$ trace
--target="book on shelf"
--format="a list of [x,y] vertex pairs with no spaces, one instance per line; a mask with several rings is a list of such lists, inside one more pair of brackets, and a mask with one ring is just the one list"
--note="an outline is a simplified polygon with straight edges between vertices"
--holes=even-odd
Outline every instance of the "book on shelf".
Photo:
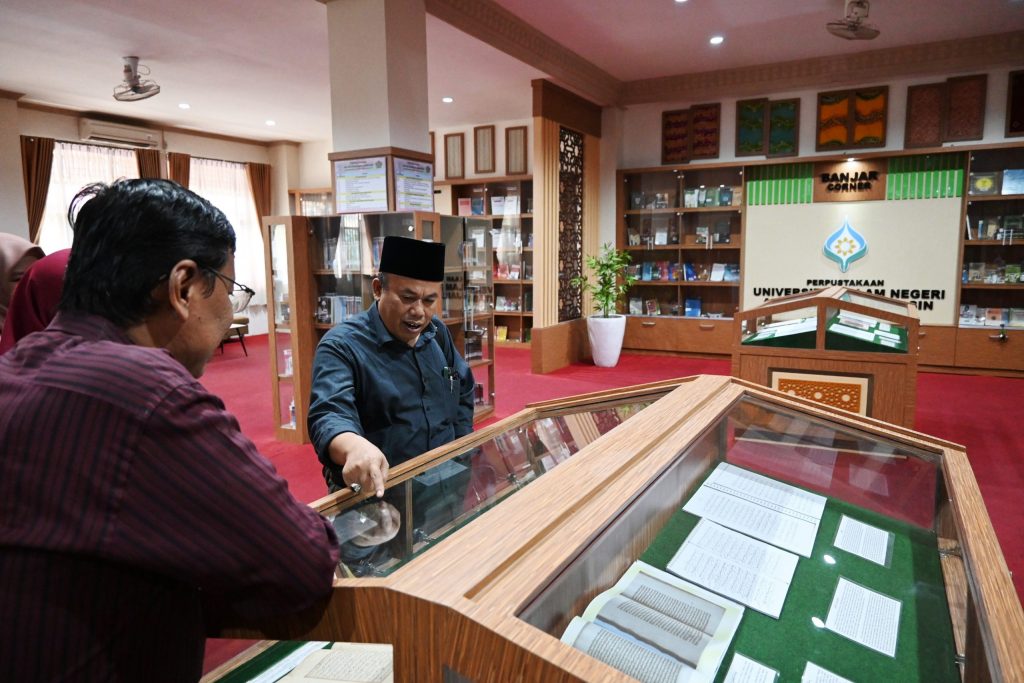
[[653,277],[653,270],[652,263],[646,261],[642,263],[641,270],[641,281],[651,281]]
[[722,263],[713,263],[711,271],[708,280],[712,282],[722,282],[724,279],[726,264]]
[[628,276],[634,279],[639,280],[642,274],[641,269],[642,269],[642,265],[638,263],[633,263],[628,265],[626,271]]
[[731,226],[730,221],[726,219],[727,220],[719,220],[714,223],[713,242],[716,244],[729,243],[731,239]]
[[985,265],[983,262],[969,262],[967,270],[967,283],[980,283],[984,280]]
[[729,186],[721,186],[719,189],[718,197],[719,201],[718,206],[731,206],[733,201],[733,188]]
[[738,604],[645,563],[637,560],[613,587],[595,597],[581,616],[574,616],[561,638],[566,643],[639,680],[678,683],[682,681],[713,681],[742,621],[744,608]]
[[1002,173],[1001,195],[1015,195],[1024,194],[1024,169],[1004,169]]
[[659,273],[659,279],[663,281],[668,281],[672,278],[670,277],[671,273],[669,261],[657,261],[657,269]]
[[698,225],[695,229],[695,244],[702,245],[708,244],[710,233],[710,227],[705,225]]
[[504,325],[499,325],[495,327],[495,341],[506,341],[508,334],[508,327]]
[[518,215],[520,212],[520,197],[516,195],[512,195],[504,197],[502,215],[511,216]]
[[710,187],[705,189],[705,194],[702,206],[708,207],[719,206],[719,187]]
[[493,196],[490,198],[491,204],[491,215],[504,215],[505,211],[505,196]]
[[683,204],[684,208],[696,208],[699,206],[698,201],[698,188],[686,188],[683,195],[684,200]]
[[472,216],[472,206],[470,198],[459,198],[457,206],[458,206],[458,216]]
[[660,315],[660,306],[658,301],[656,298],[652,298],[645,301],[645,311],[647,315]]
[[1024,308],[1010,308],[1008,314],[1009,325],[1015,327],[1024,327]]
[[700,298],[686,298],[684,302],[684,317],[700,317],[701,313],[702,302]]
[[683,263],[683,280],[688,281],[697,281],[697,271],[692,263]]
[[643,302],[641,298],[637,297],[631,297],[628,304],[629,310],[629,314],[634,315],[643,315]]
[[471,200],[471,215],[485,215],[485,201],[483,197],[472,197]]
[[1024,215],[1007,215],[1002,217],[1001,224],[994,238],[1007,242],[1011,240],[1024,240]]
[[1005,324],[1008,320],[1008,310],[1001,307],[990,307],[985,310],[985,322],[989,325],[994,325]]
[[725,265],[725,271],[723,277],[723,282],[738,282],[740,278],[739,264],[730,263]]
[[498,279],[503,280],[509,279],[509,263],[500,261],[497,267],[496,276]]
[[1022,267],[1021,264],[1013,264],[1007,263],[1004,268],[1004,279],[1007,284],[1017,284],[1021,282]]
[[645,202],[644,193],[641,191],[633,191],[630,195],[630,207],[632,210],[636,210],[645,208]]
[[521,264],[510,264],[508,268],[508,279],[513,280],[519,280],[521,275]]
[[374,273],[378,270],[385,237],[381,236],[379,237],[373,237],[372,246],[372,264]]
[[660,225],[654,228],[654,246],[668,246],[668,225]]

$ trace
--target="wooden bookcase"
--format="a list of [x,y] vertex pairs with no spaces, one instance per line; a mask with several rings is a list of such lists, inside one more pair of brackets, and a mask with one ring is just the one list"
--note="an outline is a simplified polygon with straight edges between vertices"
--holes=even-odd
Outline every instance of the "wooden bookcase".
[[308,216],[319,216],[330,215],[334,211],[331,188],[314,188],[312,189],[289,189],[289,210],[291,215]]
[[707,165],[699,167],[673,167],[621,170],[617,172],[617,247],[628,252],[632,258],[631,271],[638,279],[626,296],[628,316],[624,348],[638,350],[678,351],[696,353],[722,353],[731,345],[732,317],[739,308],[744,224],[743,203],[744,179],[742,166]]
[[955,365],[962,368],[1024,371],[1024,284],[1019,276],[1024,262],[1024,188],[1016,189],[1016,176],[1024,173],[1024,144],[1010,147],[978,149],[970,154],[963,221],[966,228],[962,237],[961,266],[963,275],[959,298],[960,316],[956,337]]
[[458,181],[438,182],[435,186],[449,186],[451,195],[450,215],[486,220],[490,223],[493,237],[491,251],[494,294],[493,305],[496,334],[495,342],[501,344],[529,342],[533,325],[533,200],[532,179],[528,176],[505,177]]

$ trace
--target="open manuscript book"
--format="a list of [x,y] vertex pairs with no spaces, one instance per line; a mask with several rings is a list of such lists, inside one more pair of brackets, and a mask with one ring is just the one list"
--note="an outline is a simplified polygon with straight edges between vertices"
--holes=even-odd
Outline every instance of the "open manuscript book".
[[740,605],[637,560],[615,585],[594,599],[581,617],[574,617],[562,637],[562,641],[645,683],[695,683],[713,680],[739,625],[744,609]]

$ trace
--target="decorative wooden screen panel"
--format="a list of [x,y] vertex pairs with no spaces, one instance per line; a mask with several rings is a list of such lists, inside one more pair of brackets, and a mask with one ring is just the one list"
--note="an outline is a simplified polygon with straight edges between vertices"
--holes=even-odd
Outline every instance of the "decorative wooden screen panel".
[[971,75],[947,79],[947,103],[945,141],[979,140],[983,138],[987,87],[987,74]]
[[582,314],[582,298],[581,287],[570,284],[572,279],[582,274],[582,238],[583,224],[582,213],[583,205],[584,139],[581,134],[562,127],[560,131],[559,179],[560,191],[559,207],[558,296],[558,322],[580,318]]
[[942,143],[945,129],[945,117],[946,83],[933,83],[908,86],[904,148],[914,148],[938,146]]

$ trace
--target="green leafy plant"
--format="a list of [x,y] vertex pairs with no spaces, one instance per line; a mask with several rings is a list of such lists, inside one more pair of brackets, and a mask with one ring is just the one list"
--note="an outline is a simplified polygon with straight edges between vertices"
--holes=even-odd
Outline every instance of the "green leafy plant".
[[616,305],[626,293],[637,278],[627,273],[627,268],[631,260],[629,253],[614,249],[610,242],[603,245],[599,256],[588,256],[585,261],[592,280],[581,276],[572,279],[570,284],[588,289],[593,296],[595,311],[600,311],[602,317],[611,317],[616,311]]

